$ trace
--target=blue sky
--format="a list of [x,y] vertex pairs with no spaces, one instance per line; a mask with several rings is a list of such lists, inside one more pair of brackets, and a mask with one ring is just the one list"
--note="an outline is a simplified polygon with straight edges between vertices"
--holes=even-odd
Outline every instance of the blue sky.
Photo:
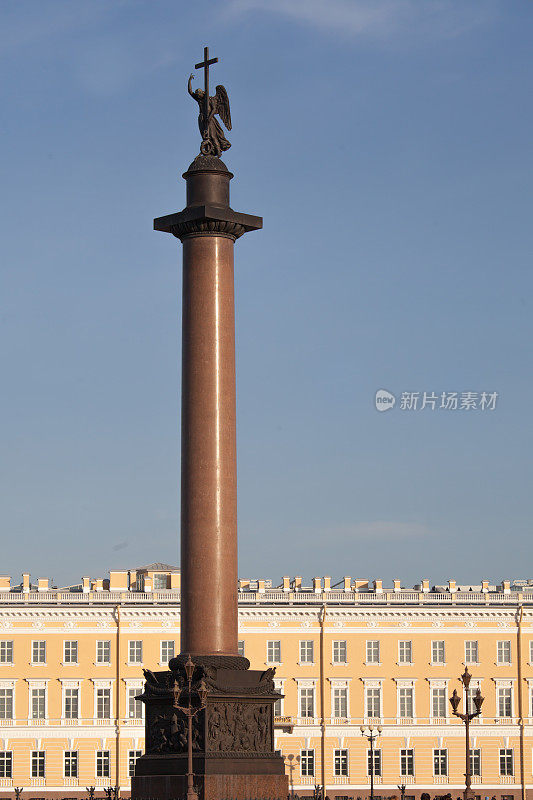
[[[199,150],[195,105],[186,93],[186,79],[208,44],[219,60],[212,77],[229,91],[233,122],[226,162],[233,172],[232,207],[264,216],[264,230],[241,238],[236,247],[240,575],[248,577],[329,574],[372,578],[469,582],[531,576],[532,328],[532,4],[515,0],[234,0],[194,4],[163,0],[3,0],[0,6],[1,124],[1,293],[2,437],[0,481],[4,551],[0,572],[51,576],[60,584],[151,561],[178,562],[181,244],[152,230],[152,218],[184,207],[183,172]],[[498,392],[495,410],[401,409],[401,393]],[[373,396],[381,387],[395,394],[398,403],[386,413],[377,413]]]

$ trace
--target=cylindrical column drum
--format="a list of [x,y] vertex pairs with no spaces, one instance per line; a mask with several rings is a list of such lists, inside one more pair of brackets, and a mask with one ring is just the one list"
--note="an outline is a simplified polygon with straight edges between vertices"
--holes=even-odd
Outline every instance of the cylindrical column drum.
[[238,645],[237,614],[237,534],[236,457],[235,354],[233,238],[222,235],[193,235],[183,238],[183,300],[181,498],[181,653],[195,655],[237,655]]

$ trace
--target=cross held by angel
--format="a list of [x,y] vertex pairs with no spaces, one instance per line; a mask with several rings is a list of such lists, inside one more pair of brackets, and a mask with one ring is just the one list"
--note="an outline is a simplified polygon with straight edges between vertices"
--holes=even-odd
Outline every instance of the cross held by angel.
[[220,157],[221,153],[232,146],[226,138],[221,125],[215,115],[219,115],[226,128],[230,131],[232,127],[229,100],[225,87],[217,84],[215,96],[209,96],[209,65],[219,60],[209,58],[208,48],[204,48],[204,61],[195,65],[196,69],[204,67],[205,88],[193,90],[191,85],[195,75],[191,74],[188,81],[188,92],[199,105],[198,126],[203,139],[200,150],[203,155],[213,155]]

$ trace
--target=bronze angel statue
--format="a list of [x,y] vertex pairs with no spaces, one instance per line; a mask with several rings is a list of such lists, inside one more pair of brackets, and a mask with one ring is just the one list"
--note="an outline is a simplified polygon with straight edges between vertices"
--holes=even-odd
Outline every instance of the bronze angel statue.
[[188,81],[188,93],[198,102],[199,108],[198,124],[203,141],[200,148],[202,155],[213,155],[220,157],[221,153],[231,147],[231,143],[226,139],[222,127],[214,115],[218,114],[228,131],[232,129],[229,99],[225,87],[221,85],[216,85],[216,95],[208,97],[207,114],[206,113],[205,91],[201,89],[192,90],[192,81],[195,75],[191,74]]

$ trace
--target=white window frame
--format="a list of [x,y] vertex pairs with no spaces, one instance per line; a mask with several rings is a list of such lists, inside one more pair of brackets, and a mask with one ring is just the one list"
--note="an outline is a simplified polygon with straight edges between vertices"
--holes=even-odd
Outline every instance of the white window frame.
[[[171,639],[166,639],[164,640],[160,640],[160,666],[163,666],[167,668],[170,660],[175,657],[175,640]],[[165,657],[163,652],[164,648],[164,645],[168,645],[171,643],[172,645],[172,654],[167,658]]]
[[[431,720],[438,720],[443,723],[446,723],[449,718],[448,699],[448,679],[429,679],[430,689],[430,702],[429,715]],[[433,691],[444,691],[444,716],[434,716],[433,697]]]
[[[503,748],[499,748],[498,760],[499,772],[500,777],[507,776],[514,776],[515,771],[514,748],[510,747],[505,747]],[[507,759],[510,753],[511,761],[511,772],[507,772],[507,765],[506,767],[506,771],[502,772],[501,768],[502,764],[501,765],[502,754],[504,754],[503,757]]]
[[[381,651],[380,640],[366,640],[365,649],[366,658],[365,662],[367,665],[372,664],[376,665],[380,665]],[[373,645],[377,645],[377,658],[378,659],[374,658],[375,653],[374,652],[376,649]]]
[[[111,640],[106,639],[96,640],[96,652],[95,665],[100,666],[109,666],[111,663]],[[105,651],[107,651],[108,659],[100,658],[101,654],[105,657]],[[99,645],[103,645],[102,649],[102,654],[99,653]],[[109,645],[106,649],[105,645]]]
[[134,703],[138,703],[141,711],[141,717],[130,717],[130,692],[134,692],[137,694],[141,694],[143,690],[143,681],[138,679],[123,679],[125,684],[126,694],[126,699],[125,714],[126,720],[130,721],[130,724],[136,724],[132,720],[138,721],[139,725],[144,725],[145,711],[144,703],[140,701],[134,701]]
[[[332,665],[348,665],[348,653],[347,640],[332,640]],[[344,659],[342,659],[342,652],[344,649]]]
[[5,666],[12,666],[14,663],[14,640],[10,639],[0,639],[0,665]]
[[[349,750],[346,748],[334,748],[333,755],[333,771],[334,777],[349,777],[350,771],[350,765]],[[345,772],[342,771],[345,764]]]
[[267,640],[266,664],[274,664],[278,665],[282,663],[281,640],[277,639],[275,640]]
[[[399,753],[399,771],[400,777],[414,777],[416,772],[415,751],[413,747],[406,747],[404,748],[400,748]],[[412,765],[412,773],[407,770],[409,759],[408,753],[411,753]],[[407,771],[403,772],[402,767],[402,753],[406,754],[405,758],[406,764],[406,770]]]
[[[0,771],[0,778],[4,780],[13,780],[13,762],[14,762],[12,750],[0,750],[0,759],[4,762]],[[5,774],[8,763],[9,763],[9,769],[10,775],[1,774],[2,770]]]
[[[317,714],[316,679],[297,679],[297,688],[298,686],[297,699],[298,704],[297,711],[297,717],[305,719],[315,719]],[[312,690],[313,710],[313,715],[302,717],[301,710],[302,712],[302,691]]]
[[[514,718],[514,683],[513,679],[505,680],[496,679],[496,717],[500,719],[507,719]],[[510,707],[511,715],[503,714],[505,715],[500,714],[500,693],[504,691],[509,692]]]
[[[79,665],[79,640],[63,640],[63,657],[62,666],[75,666]],[[69,651],[73,651],[71,646],[75,643],[75,650],[76,660],[70,660],[71,656],[71,652],[69,652],[69,660],[67,660],[67,645],[69,645]]]
[[[382,751],[381,747],[370,749],[369,747],[367,750],[366,761],[366,768],[368,778],[371,774],[370,770],[371,758],[371,751],[373,755],[373,773],[374,777],[382,777],[383,768]],[[376,762],[378,762],[377,768],[376,767]]]
[[[144,654],[144,643],[142,639],[129,639],[128,642],[128,665],[133,666],[142,666],[143,662]],[[140,661],[138,658],[138,651],[140,648]],[[132,651],[134,651],[133,653],[135,660],[132,660]]]
[[[279,692],[282,696],[284,693],[284,679],[274,678],[274,692]],[[274,713],[274,716],[284,716],[284,696],[279,698],[274,704],[274,709],[279,702],[279,714]]]
[[[137,759],[142,756],[142,750],[132,749],[134,750],[128,750],[128,776],[131,780],[135,773],[135,766]],[[133,766],[133,771],[131,770]]]
[[[479,640],[465,640],[464,645],[464,661],[465,665],[475,664],[479,664]],[[475,644],[476,661],[472,660],[467,651],[472,648],[468,648],[467,645],[472,645],[470,644]]]
[[[314,640],[312,639],[308,639],[304,640],[299,640],[299,664],[313,665],[315,663],[315,659],[314,655],[315,651]],[[310,651],[311,658],[308,658],[309,654],[309,649]]]
[[0,680],[0,689],[2,690],[11,691],[11,716],[2,717],[2,719],[8,719],[15,720],[16,700],[16,695],[15,690],[16,680]]
[[[30,754],[30,775],[32,779],[46,778],[46,750],[32,750]],[[34,763],[37,768],[36,770],[37,774],[33,775],[34,769]],[[39,774],[40,770],[41,762],[42,764],[42,775]]]
[[[414,724],[416,721],[416,693],[415,688],[416,678],[411,679],[396,679],[397,689],[397,719],[401,725],[401,721],[406,719],[411,720]],[[413,714],[412,717],[400,717],[400,689],[412,689],[412,710]]]
[[[302,777],[316,777],[316,765],[315,748],[302,748],[300,751],[300,773]],[[305,773],[303,769],[304,763],[304,759],[307,766],[307,759],[309,758],[309,754],[311,754],[313,768],[311,773],[307,772],[307,767]]]
[[[40,639],[38,640],[31,640],[30,659],[30,665],[46,665],[47,661],[47,641]],[[34,660],[34,654],[35,656],[34,649],[36,648],[39,656],[40,654],[40,650],[42,645],[44,645],[44,660]]]
[[[62,686],[62,696],[61,700],[62,704],[61,709],[61,720],[69,719],[71,724],[75,724],[72,720],[80,720],[81,716],[81,703],[80,680],[66,680],[60,679]],[[77,690],[77,708],[78,712],[77,717],[66,717],[66,690]]]
[[[398,640],[398,665],[413,665],[413,645],[412,640]],[[408,650],[409,660],[406,659],[406,650]],[[403,647],[402,649],[402,645],[409,645],[409,648]]]
[[[382,719],[383,711],[383,702],[382,679],[364,679],[364,715],[365,721],[369,720]],[[369,713],[368,699],[367,692],[370,690],[375,691],[376,689],[379,693],[379,715],[377,718]]]
[[[431,645],[431,666],[441,666],[446,665],[446,645],[445,640],[432,640]],[[442,650],[442,658],[440,658],[440,650]],[[437,658],[434,657],[437,655]]]
[[[433,773],[434,777],[448,777],[449,772],[448,748],[433,748]],[[444,764],[445,770],[444,772],[440,771],[441,769],[441,764],[440,760],[444,757]],[[439,767],[437,771],[436,767],[436,761],[437,757],[439,760]]]
[[[470,756],[471,772],[472,776],[481,777],[482,773],[482,753],[480,747],[470,748]],[[477,751],[479,754],[479,771],[475,772],[474,768],[475,760],[475,754]]]
[[[28,685],[28,721],[31,725],[32,720],[39,719],[48,719],[48,687],[47,689],[48,679],[40,680],[27,679]],[[45,706],[45,710],[44,717],[33,717],[33,692],[44,690]]]
[[[63,776],[66,778],[79,778],[80,767],[79,760],[79,750],[63,750]],[[76,773],[74,776],[71,772],[68,776],[66,768],[67,764],[67,752],[70,758],[75,754]]]
[[[335,681],[331,680],[331,719],[340,720],[350,719],[350,698],[349,685],[348,681]],[[335,710],[336,699],[340,699],[341,703],[345,700],[346,708],[346,715],[336,715]]]
[[[111,755],[110,750],[106,749],[100,750],[95,750],[95,774],[96,778],[111,778]],[[102,774],[98,775],[98,762],[100,761],[103,767],[101,768],[105,767],[107,761],[107,774],[104,774],[105,770],[102,771]]]
[[[512,664],[512,645],[511,640],[497,640],[497,655],[496,662],[498,666],[508,666]],[[508,660],[502,660],[506,655],[508,650]],[[506,644],[509,647],[505,647]]]

